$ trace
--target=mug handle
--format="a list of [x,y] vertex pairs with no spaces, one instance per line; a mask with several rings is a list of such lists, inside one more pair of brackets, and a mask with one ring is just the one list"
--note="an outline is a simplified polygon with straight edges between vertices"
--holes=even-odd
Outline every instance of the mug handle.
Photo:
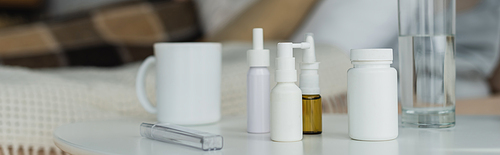
[[136,93],[139,100],[144,109],[150,113],[155,114],[157,113],[157,110],[155,106],[154,108],[149,100],[148,100],[146,91],[145,90],[145,74],[150,65],[154,63],[156,60],[155,56],[149,56],[149,57],[145,59],[145,60],[141,65],[138,71],[138,73],[136,79]]

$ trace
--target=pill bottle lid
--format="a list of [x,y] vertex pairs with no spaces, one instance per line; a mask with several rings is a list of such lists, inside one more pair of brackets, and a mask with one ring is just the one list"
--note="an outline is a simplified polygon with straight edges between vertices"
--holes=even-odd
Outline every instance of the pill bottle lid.
[[392,61],[393,59],[393,53],[392,49],[388,48],[381,48],[379,49],[351,49],[350,56],[351,61]]

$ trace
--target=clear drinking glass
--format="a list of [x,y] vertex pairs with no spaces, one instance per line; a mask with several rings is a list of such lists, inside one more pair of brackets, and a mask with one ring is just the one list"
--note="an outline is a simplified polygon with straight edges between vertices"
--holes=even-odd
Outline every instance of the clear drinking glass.
[[455,124],[455,43],[454,39],[455,33],[455,0],[399,0],[399,35],[400,87],[402,110],[402,125],[407,127],[430,128],[440,128],[453,127]]

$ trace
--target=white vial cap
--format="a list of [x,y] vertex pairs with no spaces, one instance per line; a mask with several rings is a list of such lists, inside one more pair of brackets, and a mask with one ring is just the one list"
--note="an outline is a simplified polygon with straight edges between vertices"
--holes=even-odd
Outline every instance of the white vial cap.
[[381,48],[379,49],[351,49],[350,56],[351,61],[392,61],[393,59],[393,53],[392,49],[388,48]]

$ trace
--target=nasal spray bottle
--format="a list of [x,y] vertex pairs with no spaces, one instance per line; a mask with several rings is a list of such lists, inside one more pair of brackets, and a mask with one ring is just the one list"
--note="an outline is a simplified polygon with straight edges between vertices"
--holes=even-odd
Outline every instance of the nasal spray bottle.
[[270,74],[268,69],[269,63],[269,50],[263,48],[263,28],[253,28],[253,49],[247,51],[247,60],[250,67],[247,76],[247,131],[250,133],[268,133],[270,129]]
[[303,126],[303,134],[318,134],[322,133],[322,106],[320,92],[318,71],[319,67],[319,62],[316,62],[314,43],[313,37],[311,33],[306,35],[306,42],[310,44],[310,48],[304,50],[303,57],[301,65],[300,84],[300,89],[302,90]]
[[301,100],[302,93],[301,89],[294,83],[297,82],[297,72],[295,68],[295,59],[293,56],[293,48],[297,48],[306,49],[310,47],[309,43],[300,43],[296,44],[289,42],[285,42],[283,43],[278,43],[278,47],[276,62],[276,67],[275,78],[277,85],[271,90],[271,139],[274,141],[290,142],[291,141],[300,141],[303,137],[302,114],[302,98]]

